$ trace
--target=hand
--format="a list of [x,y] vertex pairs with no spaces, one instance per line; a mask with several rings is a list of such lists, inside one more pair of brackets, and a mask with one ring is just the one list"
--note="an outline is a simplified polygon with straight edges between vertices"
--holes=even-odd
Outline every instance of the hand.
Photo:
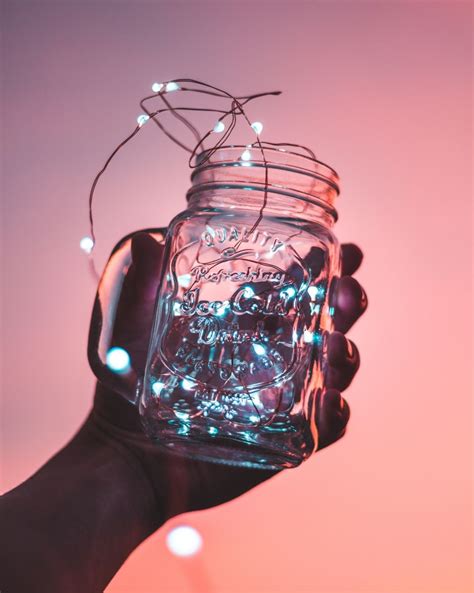
[[[276,471],[249,469],[215,464],[177,456],[158,448],[143,434],[137,408],[98,382],[95,396],[93,411],[89,420],[109,439],[116,441],[133,453],[152,488],[156,503],[164,519],[189,511],[212,507],[235,498],[258,484],[275,475]],[[359,354],[355,345],[344,335],[367,308],[367,300],[364,290],[352,276],[362,262],[362,253],[356,245],[346,244],[342,246],[343,270],[338,285],[335,313],[335,331],[329,336],[328,347],[329,370],[326,390],[318,401],[318,412],[319,450],[343,437],[349,417],[349,406],[340,393],[348,387],[359,367]],[[142,371],[145,365],[146,354],[163,248],[147,233],[137,233],[132,240],[132,262],[123,287],[115,325],[114,339],[130,353],[136,369]]]

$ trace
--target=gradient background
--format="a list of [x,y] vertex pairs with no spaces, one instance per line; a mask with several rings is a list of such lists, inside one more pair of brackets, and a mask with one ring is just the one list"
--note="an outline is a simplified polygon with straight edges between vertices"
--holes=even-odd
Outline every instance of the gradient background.
[[[347,394],[353,413],[347,436],[297,469],[286,472],[232,503],[171,522],[188,522],[204,533],[204,553],[187,561],[171,556],[164,545],[167,526],[141,546],[131,557],[107,589],[108,593],[196,592],[215,593],[468,593],[471,589],[471,415],[470,388],[471,334],[470,214],[471,202],[471,4],[453,2],[325,2],[40,2],[19,2],[3,3],[3,324],[2,479],[4,492],[25,479],[70,438],[89,409],[94,381],[85,359],[88,324],[95,289],[77,241],[88,232],[86,202],[91,181],[113,147],[135,127],[138,99],[148,93],[152,82],[186,76],[202,79],[239,94],[278,88],[285,94],[256,103],[249,110],[252,119],[265,123],[263,139],[294,141],[309,145],[340,172],[343,188],[337,233],[341,240],[358,242],[367,256],[358,276],[369,294],[369,311],[350,333],[362,352],[362,369]],[[122,235],[140,227],[165,225],[185,205],[184,194],[190,182],[185,155],[149,126],[120,154],[97,190],[98,264]]]

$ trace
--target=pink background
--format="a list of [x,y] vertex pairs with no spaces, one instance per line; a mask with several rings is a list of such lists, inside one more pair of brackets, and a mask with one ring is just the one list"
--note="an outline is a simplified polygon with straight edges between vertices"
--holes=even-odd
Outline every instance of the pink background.
[[[86,201],[91,180],[113,147],[134,128],[138,99],[148,93],[152,82],[183,76],[196,77],[241,94],[278,88],[285,94],[252,105],[251,117],[265,123],[264,139],[306,143],[340,172],[343,186],[338,237],[359,243],[367,256],[358,277],[369,292],[370,310],[350,334],[362,352],[362,369],[347,394],[353,413],[347,437],[297,469],[288,471],[231,504],[182,518],[204,534],[204,552],[187,561],[172,557],[165,547],[166,526],[134,553],[109,587],[107,593],[195,592],[218,593],[469,593],[471,480],[470,325],[470,151],[471,5],[462,3],[258,2],[117,3],[15,2],[3,4],[3,327],[2,478],[4,491],[21,482],[69,439],[89,409],[94,380],[86,362],[86,343],[94,286],[77,241],[88,232]],[[185,155],[149,127],[117,158],[98,190],[97,221],[99,264],[121,235],[143,226],[164,225],[182,208],[189,177]]]

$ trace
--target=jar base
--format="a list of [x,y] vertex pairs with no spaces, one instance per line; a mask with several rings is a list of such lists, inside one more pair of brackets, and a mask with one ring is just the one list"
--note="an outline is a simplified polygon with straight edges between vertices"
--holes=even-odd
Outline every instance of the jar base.
[[225,465],[268,470],[278,470],[299,466],[309,455],[305,447],[290,446],[287,441],[279,443],[280,447],[276,447],[275,435],[266,435],[266,442],[260,443],[256,442],[249,437],[249,441],[228,436],[221,436],[209,434],[192,434],[188,431],[186,426],[181,426],[177,431],[175,426],[170,426],[165,423],[159,426],[154,422],[152,429],[145,427],[146,432],[153,443],[158,447],[172,454],[201,461],[216,463]]

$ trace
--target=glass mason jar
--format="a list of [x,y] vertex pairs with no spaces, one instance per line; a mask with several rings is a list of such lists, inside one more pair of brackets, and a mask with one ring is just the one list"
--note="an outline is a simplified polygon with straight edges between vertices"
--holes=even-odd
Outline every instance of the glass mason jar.
[[[158,445],[194,458],[236,465],[274,469],[298,465],[316,450],[318,443],[318,401],[325,384],[327,337],[333,326],[335,284],[340,272],[340,247],[331,229],[337,217],[333,202],[339,192],[337,175],[333,168],[289,148],[265,148],[266,168],[259,147],[231,146],[219,148],[207,161],[203,152],[199,166],[193,171],[187,209],[175,217],[167,229],[161,273],[144,369],[137,369],[132,359],[123,373],[112,372],[107,366],[120,287],[130,261],[130,236],[120,243],[111,258],[99,286],[95,312],[102,320],[91,333],[88,356],[98,378],[138,405],[145,432]],[[164,240],[162,231],[149,231],[158,242]]]

